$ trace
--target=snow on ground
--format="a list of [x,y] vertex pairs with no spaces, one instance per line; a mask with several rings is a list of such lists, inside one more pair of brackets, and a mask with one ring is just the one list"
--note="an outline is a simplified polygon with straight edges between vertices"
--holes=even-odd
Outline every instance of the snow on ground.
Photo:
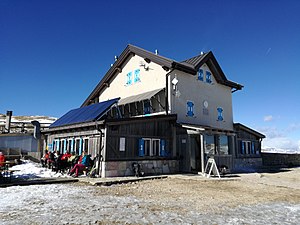
[[[166,209],[175,208],[178,210],[157,210],[155,207],[156,202],[150,198],[142,199],[132,196],[125,196],[109,195],[103,192],[105,188],[115,188],[114,186],[108,187],[100,187],[90,186],[79,183],[70,183],[68,184],[34,185],[30,186],[14,186],[0,189],[1,196],[0,201],[0,224],[7,225],[26,224],[299,224],[300,218],[300,205],[295,205],[288,203],[269,203],[253,205],[245,205],[234,208],[230,208],[216,212],[210,212],[192,211],[179,203],[171,203],[165,202]],[[43,168],[38,164],[27,161],[24,164],[18,165],[13,168],[20,170],[16,175],[27,178],[44,177],[51,177],[62,176],[47,169]]]
[[28,179],[39,178],[43,178],[62,177],[66,177],[66,175],[63,175],[60,173],[53,172],[52,170],[42,167],[40,164],[32,162],[33,161],[27,160],[22,160],[23,163],[15,166],[11,167],[12,170],[16,170],[16,172],[14,172],[14,177],[19,178]]

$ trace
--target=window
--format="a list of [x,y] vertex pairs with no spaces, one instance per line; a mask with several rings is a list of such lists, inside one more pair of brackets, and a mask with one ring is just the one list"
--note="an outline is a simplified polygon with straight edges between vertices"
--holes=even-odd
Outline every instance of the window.
[[208,71],[206,71],[206,81],[207,83],[211,83],[212,81],[211,73]]
[[125,151],[125,139],[126,141],[125,137],[120,137],[119,150],[120,151]]
[[192,101],[188,101],[187,104],[187,116],[192,117],[194,116],[194,103]]
[[217,108],[218,116],[217,121],[223,121],[223,109],[220,107]]
[[259,151],[256,151],[257,148],[255,147],[257,147],[255,142],[247,141],[241,141],[241,147],[240,154],[247,154],[245,155],[252,154],[259,154]]
[[140,82],[140,69],[136,69],[134,72],[134,81],[135,83]]
[[152,139],[152,152],[149,153],[153,153],[149,155],[153,156],[159,156],[160,154],[160,140],[158,139]]
[[84,151],[87,151],[88,153],[89,147],[89,139],[84,139],[83,143],[84,147],[83,146]]
[[80,149],[80,139],[76,139],[75,142],[75,153],[77,154],[81,154]]
[[205,135],[204,139],[205,143],[205,153],[208,154],[215,154],[215,139],[214,135]]
[[151,101],[148,100],[144,101],[144,115],[150,114],[151,113],[151,109],[150,102]]
[[127,73],[127,80],[126,85],[131,85],[132,83],[132,72],[128,72],[130,73]]
[[229,153],[228,138],[228,137],[224,135],[220,135],[219,138],[219,154],[222,155],[228,155]]
[[147,156],[154,157],[163,156],[161,157],[167,156],[165,144],[166,144],[165,140],[161,139],[151,138],[142,138],[140,139],[139,140],[139,156]]
[[151,151],[152,150],[151,145],[151,139],[148,139],[144,138],[144,155],[147,156],[152,156]]
[[68,151],[73,152],[73,139],[69,139],[68,142]]
[[198,71],[198,80],[203,81],[204,73],[203,75],[203,71],[204,70],[200,69]]

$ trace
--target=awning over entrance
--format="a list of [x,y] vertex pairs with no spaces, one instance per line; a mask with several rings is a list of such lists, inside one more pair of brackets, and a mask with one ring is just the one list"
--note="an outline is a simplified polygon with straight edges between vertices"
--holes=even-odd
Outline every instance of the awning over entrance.
[[148,100],[152,98],[150,97],[152,97],[158,93],[162,90],[163,90],[162,87],[161,89],[157,89],[152,91],[147,92],[137,95],[132,96],[125,98],[119,100],[118,105],[124,105],[129,103],[142,101],[144,100]]

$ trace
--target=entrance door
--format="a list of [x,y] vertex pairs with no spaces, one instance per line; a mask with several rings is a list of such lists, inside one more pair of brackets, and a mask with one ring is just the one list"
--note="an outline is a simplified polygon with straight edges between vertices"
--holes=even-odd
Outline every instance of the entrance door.
[[200,172],[201,170],[201,148],[200,135],[196,134],[197,135],[192,134],[194,135],[190,135],[191,157],[191,168],[192,172]]

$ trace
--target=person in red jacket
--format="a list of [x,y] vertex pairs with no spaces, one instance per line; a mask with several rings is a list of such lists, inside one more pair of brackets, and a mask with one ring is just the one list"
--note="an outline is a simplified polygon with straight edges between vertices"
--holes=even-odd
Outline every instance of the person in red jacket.
[[2,167],[6,164],[4,164],[6,160],[5,161],[5,157],[3,153],[1,151],[0,153],[0,167]]

